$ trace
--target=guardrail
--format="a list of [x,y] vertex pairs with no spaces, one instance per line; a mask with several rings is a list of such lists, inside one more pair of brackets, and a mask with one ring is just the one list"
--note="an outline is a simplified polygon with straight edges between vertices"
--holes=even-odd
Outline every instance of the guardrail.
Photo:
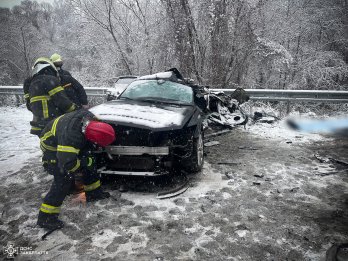
[[[348,103],[348,91],[340,91],[318,90],[290,90],[268,89],[245,89],[250,96],[250,100],[273,101],[302,102],[320,102],[343,103]],[[0,95],[23,95],[23,91],[22,86],[0,86]],[[86,92],[88,96],[99,97],[105,97],[107,88],[101,87],[85,87]],[[211,91],[218,92],[222,91],[227,94],[231,94],[235,89],[211,89]]]
[[[0,86],[0,95],[23,95],[23,87],[21,86]],[[88,96],[97,96],[101,97],[106,96],[106,92],[107,88],[95,87],[84,87]]]
[[[318,90],[290,90],[268,89],[245,89],[250,96],[250,100],[275,101],[302,102],[321,102],[344,103],[348,103],[348,91],[340,91]],[[213,91],[223,91],[228,94],[231,94],[235,89],[213,89]]]

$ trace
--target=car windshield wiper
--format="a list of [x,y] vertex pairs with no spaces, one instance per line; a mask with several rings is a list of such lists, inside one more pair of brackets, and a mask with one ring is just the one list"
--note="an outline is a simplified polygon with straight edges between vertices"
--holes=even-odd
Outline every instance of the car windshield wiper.
[[189,103],[173,99],[157,97],[140,97],[135,100],[149,102],[164,103],[178,105],[191,105],[193,104]]
[[119,95],[118,99],[133,100],[135,99],[133,99],[128,97],[120,96]]

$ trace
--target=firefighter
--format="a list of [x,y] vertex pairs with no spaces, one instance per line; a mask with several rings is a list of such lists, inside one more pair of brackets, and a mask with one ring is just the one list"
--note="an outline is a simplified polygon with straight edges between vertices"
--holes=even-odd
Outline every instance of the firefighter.
[[30,133],[39,136],[42,130],[49,121],[67,112],[70,112],[76,109],[76,105],[71,101],[69,100],[60,84],[56,67],[48,58],[42,57],[36,60],[33,67],[32,76],[30,83],[26,83],[24,87],[25,96],[29,103],[28,108],[33,112],[33,119],[30,123],[32,127]]
[[27,78],[26,78],[23,85],[24,97],[26,102],[26,106],[29,111],[31,111],[30,105],[29,92],[29,88],[32,78],[32,76],[31,76]]
[[87,110],[83,109],[62,115],[50,122],[45,128],[40,137],[40,146],[43,152],[43,165],[47,172],[54,175],[54,180],[48,193],[44,199],[40,209],[37,224],[41,227],[49,229],[55,229],[63,227],[64,223],[58,219],[61,205],[69,190],[71,182],[76,172],[82,173],[86,198],[86,202],[108,198],[111,194],[102,190],[100,181],[97,173],[95,156],[92,151],[98,146],[104,147],[112,143],[115,139],[115,134],[114,130],[109,124],[96,121],[95,116]]
[[50,58],[58,70],[61,82],[62,85],[69,99],[75,103],[79,108],[83,108],[87,109],[88,107],[88,102],[86,93],[82,85],[67,71],[62,69],[63,61],[60,55],[56,53],[54,53]]

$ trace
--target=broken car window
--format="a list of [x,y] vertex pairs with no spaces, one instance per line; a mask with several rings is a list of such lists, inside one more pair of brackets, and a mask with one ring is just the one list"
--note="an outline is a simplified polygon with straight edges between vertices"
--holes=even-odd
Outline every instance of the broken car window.
[[160,80],[139,80],[130,84],[120,97],[121,98],[126,98],[142,100],[155,100],[157,99],[161,101],[172,101],[180,103],[193,103],[193,91],[191,87],[180,84],[175,82]]

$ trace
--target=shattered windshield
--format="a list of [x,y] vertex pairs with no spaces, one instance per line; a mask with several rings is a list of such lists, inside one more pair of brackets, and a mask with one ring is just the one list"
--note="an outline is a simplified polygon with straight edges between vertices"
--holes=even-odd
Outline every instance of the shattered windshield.
[[125,98],[137,100],[148,101],[156,101],[172,103],[187,104],[193,104],[193,91],[191,87],[174,82],[170,81],[160,80],[139,80],[130,84],[127,88],[122,94],[119,98]]

